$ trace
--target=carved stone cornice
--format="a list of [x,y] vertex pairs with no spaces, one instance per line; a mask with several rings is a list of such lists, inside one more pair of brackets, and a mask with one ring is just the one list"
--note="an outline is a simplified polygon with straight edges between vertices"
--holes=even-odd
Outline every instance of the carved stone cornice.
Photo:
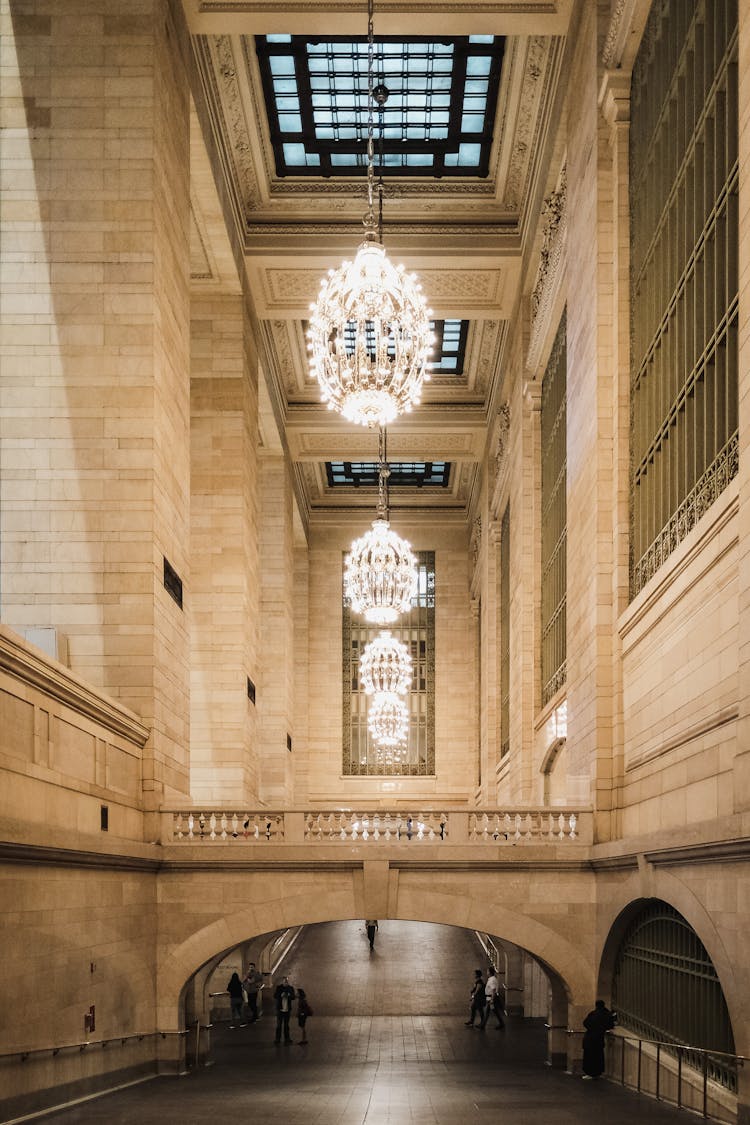
[[636,7],[637,0],[613,0],[611,8],[610,19],[602,51],[602,64],[607,68],[617,68],[621,63],[630,27]]
[[619,128],[628,125],[630,120],[630,97],[631,77],[629,73],[620,70],[605,72],[599,91],[598,102],[605,121],[609,124],[612,138]]
[[494,481],[492,487],[492,495],[490,509],[495,519],[495,525],[500,528],[499,520],[507,493],[507,486],[509,478],[509,468],[508,451],[510,432],[511,413],[509,404],[505,403],[500,406],[497,417],[494,438],[494,458],[489,467],[494,469]]
[[567,246],[567,217],[566,208],[567,188],[566,165],[563,164],[557,184],[545,201],[542,213],[543,222],[542,245],[536,278],[531,297],[531,330],[526,362],[526,371],[535,372],[540,365],[543,347],[553,328],[551,321],[562,284]]
[[470,542],[470,555],[473,567],[475,570],[480,557],[482,541],[482,518],[478,514],[473,521]]
[[149,738],[150,730],[131,712],[115,701],[97,692],[58,663],[52,662],[37,654],[10,630],[0,627],[0,670],[5,671],[15,679],[69,707],[76,712],[86,716],[99,725],[142,748]]
[[494,456],[495,464],[495,473],[496,477],[500,475],[507,455],[508,443],[510,431],[511,412],[509,404],[505,403],[500,406],[498,413],[498,418],[496,435],[495,440],[495,452]]

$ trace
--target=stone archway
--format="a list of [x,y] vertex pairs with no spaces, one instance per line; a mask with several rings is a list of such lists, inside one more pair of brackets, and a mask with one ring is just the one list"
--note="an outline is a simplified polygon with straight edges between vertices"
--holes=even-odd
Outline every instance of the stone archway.
[[[413,882],[398,895],[397,908],[377,911],[381,919],[435,923],[494,933],[530,953],[543,965],[553,986],[554,1038],[550,1043],[550,1058],[572,1065],[579,1045],[565,1036],[571,1013],[584,1009],[594,989],[593,962],[581,945],[574,943],[550,924],[505,906],[480,900],[456,883],[449,891],[432,889],[426,879],[418,885]],[[160,964],[158,1005],[160,1026],[178,1028],[179,1001],[187,981],[209,961],[260,934],[283,928],[324,922],[358,920],[366,915],[356,879],[350,881],[350,892],[311,890],[289,898],[280,884],[277,897],[252,906],[214,919],[171,947]]]

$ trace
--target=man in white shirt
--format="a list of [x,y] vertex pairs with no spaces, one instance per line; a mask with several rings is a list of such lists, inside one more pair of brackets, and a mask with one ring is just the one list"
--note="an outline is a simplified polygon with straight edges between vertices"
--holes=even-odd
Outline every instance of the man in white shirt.
[[494,966],[490,966],[485,987],[486,1004],[482,1020],[480,1026],[483,1030],[486,1024],[490,1011],[494,1013],[497,1020],[497,1030],[504,1029],[503,1010],[499,990],[499,984]]

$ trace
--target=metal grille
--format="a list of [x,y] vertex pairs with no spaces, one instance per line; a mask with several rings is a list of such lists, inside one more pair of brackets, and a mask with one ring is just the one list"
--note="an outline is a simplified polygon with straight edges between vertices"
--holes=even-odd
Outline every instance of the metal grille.
[[359,686],[359,658],[366,644],[378,635],[382,628],[354,617],[345,598],[343,605],[343,775],[348,776],[434,776],[435,595],[435,552],[417,552],[419,579],[417,595],[412,601],[411,610],[389,628],[393,635],[409,647],[413,665],[413,677],[408,699],[410,718],[407,761],[402,764],[385,766],[370,740],[367,725],[367,697]]
[[510,509],[507,505],[501,521],[500,544],[500,736],[501,758],[505,757],[509,751],[510,699]]
[[738,197],[737,0],[659,0],[654,4],[633,72],[630,143],[631,276],[631,596],[636,595],[738,471],[737,344],[738,302]]
[[[692,927],[674,908],[658,899],[647,905],[630,924],[617,955],[613,985],[613,1001],[620,1025],[645,1037],[719,1052],[734,1053],[734,1040],[726,1003],[717,974],[708,953]],[[736,1071],[718,1056],[711,1064],[711,1077],[730,1088],[736,1088]]]
[[564,312],[542,382],[541,425],[542,556],[541,609],[542,650],[541,657],[542,706],[546,704],[566,682],[566,465],[566,316]]

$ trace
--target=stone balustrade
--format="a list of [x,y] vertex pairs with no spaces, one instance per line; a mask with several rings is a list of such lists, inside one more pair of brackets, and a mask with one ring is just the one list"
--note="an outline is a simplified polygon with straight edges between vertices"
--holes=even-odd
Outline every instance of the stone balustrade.
[[376,810],[249,811],[194,809],[162,810],[162,844],[192,843],[281,844],[362,844],[375,847],[379,844],[500,845],[591,843],[593,836],[593,818],[591,810],[586,808],[509,807],[504,809],[433,811]]

